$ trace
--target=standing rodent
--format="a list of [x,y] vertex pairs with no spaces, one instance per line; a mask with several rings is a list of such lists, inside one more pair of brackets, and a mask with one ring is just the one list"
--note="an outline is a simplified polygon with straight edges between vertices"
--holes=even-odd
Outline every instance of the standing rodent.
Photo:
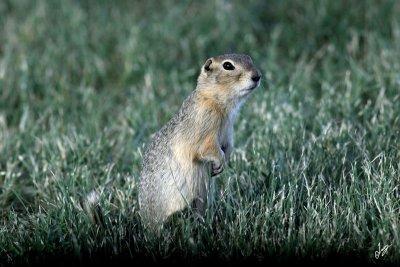
[[253,64],[252,60],[249,56],[241,54],[226,54],[207,59],[198,78],[196,88],[183,103],[178,113],[163,127],[155,134],[146,148],[143,157],[139,195],[140,214],[144,222],[153,226],[160,225],[167,217],[175,212],[183,209],[193,201],[199,212],[203,213],[205,209],[209,178],[222,172],[224,164],[228,161],[233,147],[233,125],[237,112],[250,93],[259,85],[261,76],[260,72]]

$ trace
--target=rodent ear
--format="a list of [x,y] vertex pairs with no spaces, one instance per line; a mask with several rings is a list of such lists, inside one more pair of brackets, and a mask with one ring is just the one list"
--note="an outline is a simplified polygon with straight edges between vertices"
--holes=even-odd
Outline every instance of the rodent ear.
[[204,70],[207,72],[211,71],[210,65],[212,64],[212,60],[211,59],[207,59],[207,60],[204,65]]

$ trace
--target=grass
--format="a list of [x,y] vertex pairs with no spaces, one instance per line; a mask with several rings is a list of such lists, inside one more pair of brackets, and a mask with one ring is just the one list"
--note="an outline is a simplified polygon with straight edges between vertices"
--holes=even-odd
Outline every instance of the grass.
[[[109,259],[142,257],[156,259],[180,257],[193,260],[217,257],[222,260],[238,258],[283,260],[287,258],[327,259],[339,255],[360,258],[370,263],[400,263],[400,34],[399,3],[395,1],[217,1],[71,1],[0,1],[0,264],[34,263],[58,257],[80,262],[105,258]],[[194,87],[199,69],[207,57],[230,51],[250,54],[263,73],[262,85],[246,103],[235,125],[236,143],[231,165],[215,181],[213,202],[203,222],[195,221],[188,211],[175,215],[159,239],[143,230],[138,216],[137,189],[142,151],[151,134],[168,121]],[[80,206],[81,199],[94,188],[103,188],[109,183],[100,199],[101,224]],[[373,255],[379,246],[390,245],[387,254],[377,259]]]

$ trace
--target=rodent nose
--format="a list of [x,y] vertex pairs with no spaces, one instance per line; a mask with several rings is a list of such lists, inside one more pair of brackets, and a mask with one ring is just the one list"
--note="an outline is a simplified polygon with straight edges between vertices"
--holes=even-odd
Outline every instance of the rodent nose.
[[258,72],[257,74],[253,75],[251,78],[254,82],[258,82],[260,80],[261,76]]

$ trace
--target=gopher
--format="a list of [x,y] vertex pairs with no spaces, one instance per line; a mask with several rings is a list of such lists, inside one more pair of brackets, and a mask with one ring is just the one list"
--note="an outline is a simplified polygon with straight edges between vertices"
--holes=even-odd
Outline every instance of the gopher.
[[183,103],[180,109],[166,125],[156,132],[145,149],[143,157],[140,183],[138,196],[141,219],[154,226],[160,225],[172,214],[183,209],[192,203],[199,214],[204,214],[206,205],[209,180],[211,176],[215,176],[222,172],[225,164],[229,159],[233,146],[233,124],[238,111],[251,92],[260,85],[261,73],[254,65],[250,56],[241,54],[225,54],[207,59],[198,77],[196,89],[191,93]]

